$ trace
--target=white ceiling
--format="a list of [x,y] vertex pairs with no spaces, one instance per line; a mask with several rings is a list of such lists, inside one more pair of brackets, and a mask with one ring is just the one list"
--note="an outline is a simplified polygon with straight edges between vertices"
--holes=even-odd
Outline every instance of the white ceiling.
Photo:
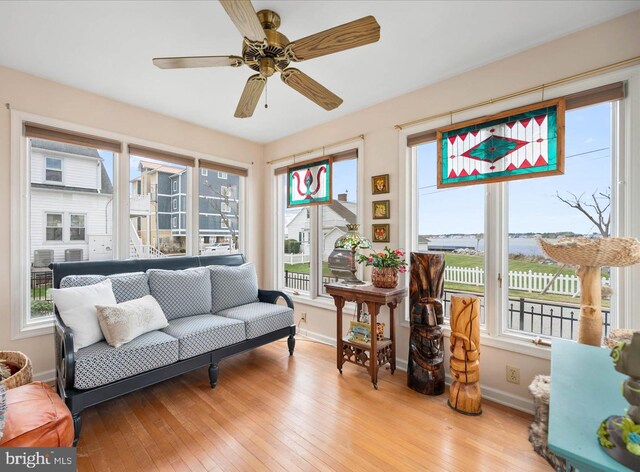
[[371,14],[375,16],[381,26],[381,40],[377,43],[294,65],[344,99],[344,103],[336,110],[327,112],[286,86],[276,75],[268,83],[268,110],[260,101],[253,118],[235,119],[233,113],[247,78],[254,73],[248,67],[181,70],[161,70],[152,65],[151,57],[189,55],[240,55],[242,38],[217,1],[128,1],[112,2],[92,1],[0,2],[0,64],[191,122],[259,142],[268,142],[477,67],[495,60],[640,8],[639,1],[494,1],[459,2],[413,1],[253,1],[256,9],[273,9],[281,15],[280,31],[292,40]]

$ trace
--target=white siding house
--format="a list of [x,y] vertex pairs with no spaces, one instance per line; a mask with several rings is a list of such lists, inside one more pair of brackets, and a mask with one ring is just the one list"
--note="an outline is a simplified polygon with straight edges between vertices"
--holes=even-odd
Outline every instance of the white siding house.
[[113,187],[102,158],[95,149],[37,139],[30,139],[31,154],[31,257],[33,263],[35,251],[47,253],[51,249],[54,261],[111,259],[113,255],[112,232]]

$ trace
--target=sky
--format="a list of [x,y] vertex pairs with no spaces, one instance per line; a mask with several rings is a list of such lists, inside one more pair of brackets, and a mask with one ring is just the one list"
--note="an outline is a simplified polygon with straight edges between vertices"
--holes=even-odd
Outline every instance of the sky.
[[[582,214],[558,200],[556,191],[567,198],[569,192],[590,197],[594,191],[605,192],[611,185],[611,164],[610,151],[611,129],[611,104],[605,103],[566,112],[565,155],[565,175],[516,180],[508,183],[509,205],[509,233],[531,232],[535,233],[569,231],[582,234],[597,232],[597,228]],[[441,189],[436,189],[436,143],[432,142],[418,146],[419,234],[484,233],[484,184],[464,187]]]

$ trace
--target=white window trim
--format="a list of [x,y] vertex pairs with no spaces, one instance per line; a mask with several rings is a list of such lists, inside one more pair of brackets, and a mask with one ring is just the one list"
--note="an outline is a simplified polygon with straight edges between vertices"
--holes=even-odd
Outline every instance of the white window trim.
[[[128,143],[154,148],[158,150],[190,155],[198,159],[239,167],[246,170],[251,175],[251,164],[235,161],[230,159],[149,141],[126,135],[92,128],[11,108],[10,113],[11,133],[10,137],[11,151],[11,251],[12,255],[10,265],[11,294],[10,298],[11,314],[11,340],[21,339],[53,333],[53,317],[39,318],[35,320],[28,320],[30,301],[30,282],[28,274],[31,263],[29,251],[30,243],[24,235],[29,234],[29,230],[31,218],[29,201],[31,168],[28,149],[28,140],[23,135],[23,123],[26,121],[76,132],[117,140],[123,143],[122,152],[116,155],[114,162],[114,183],[113,206],[115,213],[112,230],[114,259],[127,259],[129,255],[129,230],[130,226],[129,203],[130,181]],[[199,254],[198,239],[198,227],[199,223],[197,193],[192,190],[198,188],[197,166],[192,173],[192,168],[187,168],[187,191],[191,196],[187,201],[187,224],[191,232],[187,232],[187,255]],[[253,255],[246,245],[246,221],[253,213],[246,208],[246,184],[241,177],[238,190],[240,203],[239,212],[239,249],[249,261]]]
[[[640,238],[640,213],[637,206],[634,213],[632,202],[640,201],[640,161],[625,157],[640,155],[640,66],[635,66],[545,89],[545,99],[550,99],[620,81],[627,81],[628,96],[615,107],[619,107],[623,123],[614,118],[611,131],[618,136],[618,142],[613,142],[612,153],[617,152],[616,166],[612,180],[618,184],[616,214],[611,217],[615,227],[613,234]],[[508,258],[503,253],[500,258],[491,260],[485,259],[486,283],[485,308],[487,315],[487,324],[482,334],[483,343],[489,346],[546,359],[550,359],[550,348],[533,345],[530,337],[507,331],[504,325],[507,290],[497,291],[497,273],[507,273]],[[434,129],[451,124],[450,117],[446,116],[400,130],[398,141],[400,176],[399,188],[404,190],[404,195],[400,194],[400,239],[408,249],[417,248],[417,199],[414,190],[417,186],[416,151],[405,144],[409,135]],[[640,316],[634,308],[640,303],[640,291],[632,289],[640,285],[640,266],[632,266],[618,270],[616,286],[619,294],[612,307],[617,315],[617,323],[620,328],[637,326],[640,322]],[[463,112],[455,116],[455,121],[460,122],[540,101],[541,97],[539,93],[529,95]],[[504,183],[486,185],[485,210],[503,214],[498,220],[504,224],[506,220],[506,203],[501,194],[507,190]],[[509,229],[488,227],[485,217],[485,237],[488,245],[498,243],[496,238]],[[401,325],[408,327],[409,304],[405,303]],[[408,289],[409,277],[404,277],[403,282]],[[501,316],[490,316],[490,313],[501,313]]]
[[[310,282],[310,292],[301,292],[287,288],[282,285],[284,278],[284,263],[281,250],[284,246],[284,230],[280,230],[284,223],[284,217],[283,210],[286,198],[286,192],[278,188],[278,180],[280,176],[274,175],[274,168],[294,164],[294,158],[290,159],[278,161],[276,165],[269,166],[268,171],[272,177],[271,182],[273,207],[272,212],[276,217],[272,225],[272,239],[273,243],[269,265],[271,272],[272,285],[278,289],[308,304],[325,307],[330,305],[335,309],[330,296],[319,293],[319,283]],[[357,214],[361,230],[365,235],[367,231],[364,227],[365,215],[364,204],[365,196],[364,173],[364,140],[357,139],[347,143],[324,149],[325,155],[337,153],[354,149],[358,150],[357,167],[357,185],[358,191]],[[319,243],[321,229],[317,223],[318,218],[314,217],[317,207],[312,207],[310,218],[311,226],[310,230],[316,237],[311,238],[310,253],[310,273],[315,274],[315,280],[321,280],[322,265],[318,263],[321,250]],[[322,156],[322,151],[306,154],[305,159],[296,158],[296,164],[300,164],[307,160],[311,160]],[[358,276],[362,277],[362,268],[360,267]]]
[[173,180],[172,183],[172,190],[173,192],[177,192],[178,190],[178,182],[177,180]]
[[220,205],[221,209],[221,213],[229,213],[231,212],[231,208],[229,204],[223,201]]
[[[68,238],[68,242],[75,243],[87,242],[87,216],[85,213],[69,212]],[[71,218],[74,216],[83,216],[83,226],[76,228],[84,228],[84,239],[71,239],[71,229],[73,228],[71,225]]]
[[172,208],[173,210],[177,210],[178,209],[177,198],[172,198]]
[[203,169],[200,169],[201,176],[207,177],[208,175],[208,169],[201,168]]
[[[64,232],[65,234],[64,227],[65,227],[64,222],[65,213],[61,211],[44,211],[44,234],[43,241],[48,244],[52,243],[54,244],[61,243],[65,243],[64,236]],[[55,239],[49,240],[47,237],[47,229],[49,228],[48,223],[48,215],[59,215],[61,218],[61,225],[60,229],[62,230],[61,235],[61,239]]]
[[[65,168],[64,162],[64,158],[60,157],[56,157],[44,155],[44,175],[43,181],[48,184],[64,186],[65,177],[64,166]],[[59,171],[61,175],[61,181],[49,180],[47,179],[47,170]],[[57,160],[61,162],[61,169],[55,169],[51,168],[51,170],[47,165],[47,160],[50,159]]]
[[220,172],[219,170],[218,174],[218,178],[223,180],[227,180],[228,178],[228,174],[225,172]]

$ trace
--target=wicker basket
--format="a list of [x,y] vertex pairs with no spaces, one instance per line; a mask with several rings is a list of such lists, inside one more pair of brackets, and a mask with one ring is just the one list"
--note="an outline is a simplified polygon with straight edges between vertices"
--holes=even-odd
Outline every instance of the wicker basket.
[[9,364],[19,367],[19,369],[16,373],[4,380],[0,381],[0,384],[4,385],[7,390],[21,386],[30,383],[32,380],[32,365],[30,359],[23,353],[16,351],[0,351],[0,360],[4,361]]
[[620,267],[640,263],[640,241],[634,238],[620,238],[616,237],[595,239],[583,238],[562,238],[556,243],[552,243],[539,239],[539,243],[544,252],[552,259],[559,262],[572,265],[596,267]]

